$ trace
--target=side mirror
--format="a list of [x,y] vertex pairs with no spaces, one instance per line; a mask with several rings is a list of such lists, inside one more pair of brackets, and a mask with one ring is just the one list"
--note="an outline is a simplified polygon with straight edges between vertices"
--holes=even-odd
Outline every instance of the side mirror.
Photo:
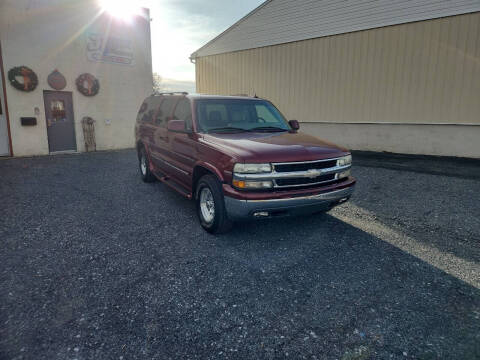
[[296,131],[297,130],[299,130],[300,126],[299,122],[297,121],[299,120],[289,120],[288,122],[291,128]]
[[186,132],[186,125],[184,120],[169,120],[167,124],[167,128],[169,131],[176,132]]

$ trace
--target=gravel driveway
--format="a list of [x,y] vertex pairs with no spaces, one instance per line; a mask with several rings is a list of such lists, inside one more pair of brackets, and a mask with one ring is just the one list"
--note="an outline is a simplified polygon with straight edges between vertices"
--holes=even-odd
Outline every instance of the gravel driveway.
[[454,171],[444,176],[381,165],[388,160],[359,160],[353,170],[359,181],[353,201],[322,215],[243,224],[224,236],[213,236],[203,232],[197,221],[193,204],[160,183],[145,184],[139,179],[135,152],[125,151],[19,159],[0,160],[0,359],[304,359],[480,359],[480,178],[456,176]]

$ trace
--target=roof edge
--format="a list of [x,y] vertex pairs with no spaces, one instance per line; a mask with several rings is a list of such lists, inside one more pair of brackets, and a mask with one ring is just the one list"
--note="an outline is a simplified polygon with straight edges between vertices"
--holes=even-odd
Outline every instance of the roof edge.
[[197,53],[230,31],[255,13],[268,4],[274,0],[266,0],[261,4],[248,13],[232,25],[215,37],[199,48],[190,55],[190,60],[193,60],[197,58]]

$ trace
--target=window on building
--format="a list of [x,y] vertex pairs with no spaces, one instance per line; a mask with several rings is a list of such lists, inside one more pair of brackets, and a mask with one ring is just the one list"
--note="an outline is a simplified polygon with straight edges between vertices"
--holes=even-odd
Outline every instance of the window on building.
[[177,120],[185,120],[186,130],[191,130],[192,128],[192,116],[190,102],[188,99],[184,98],[179,101],[177,105],[175,111],[174,116],[173,118]]

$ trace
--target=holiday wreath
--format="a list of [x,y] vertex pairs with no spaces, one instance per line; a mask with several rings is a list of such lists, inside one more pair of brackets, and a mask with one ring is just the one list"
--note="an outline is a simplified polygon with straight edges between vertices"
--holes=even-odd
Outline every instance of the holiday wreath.
[[88,96],[93,96],[97,94],[99,90],[100,87],[98,79],[97,79],[92,75],[88,73],[84,73],[79,76],[76,80],[76,84],[78,91],[80,91],[83,95]]
[[[19,67],[14,67],[8,71],[8,79],[12,86],[21,91],[29,92],[34,90],[38,84],[38,78],[33,70],[25,66],[17,66]],[[23,83],[19,82],[16,77],[23,77]]]

